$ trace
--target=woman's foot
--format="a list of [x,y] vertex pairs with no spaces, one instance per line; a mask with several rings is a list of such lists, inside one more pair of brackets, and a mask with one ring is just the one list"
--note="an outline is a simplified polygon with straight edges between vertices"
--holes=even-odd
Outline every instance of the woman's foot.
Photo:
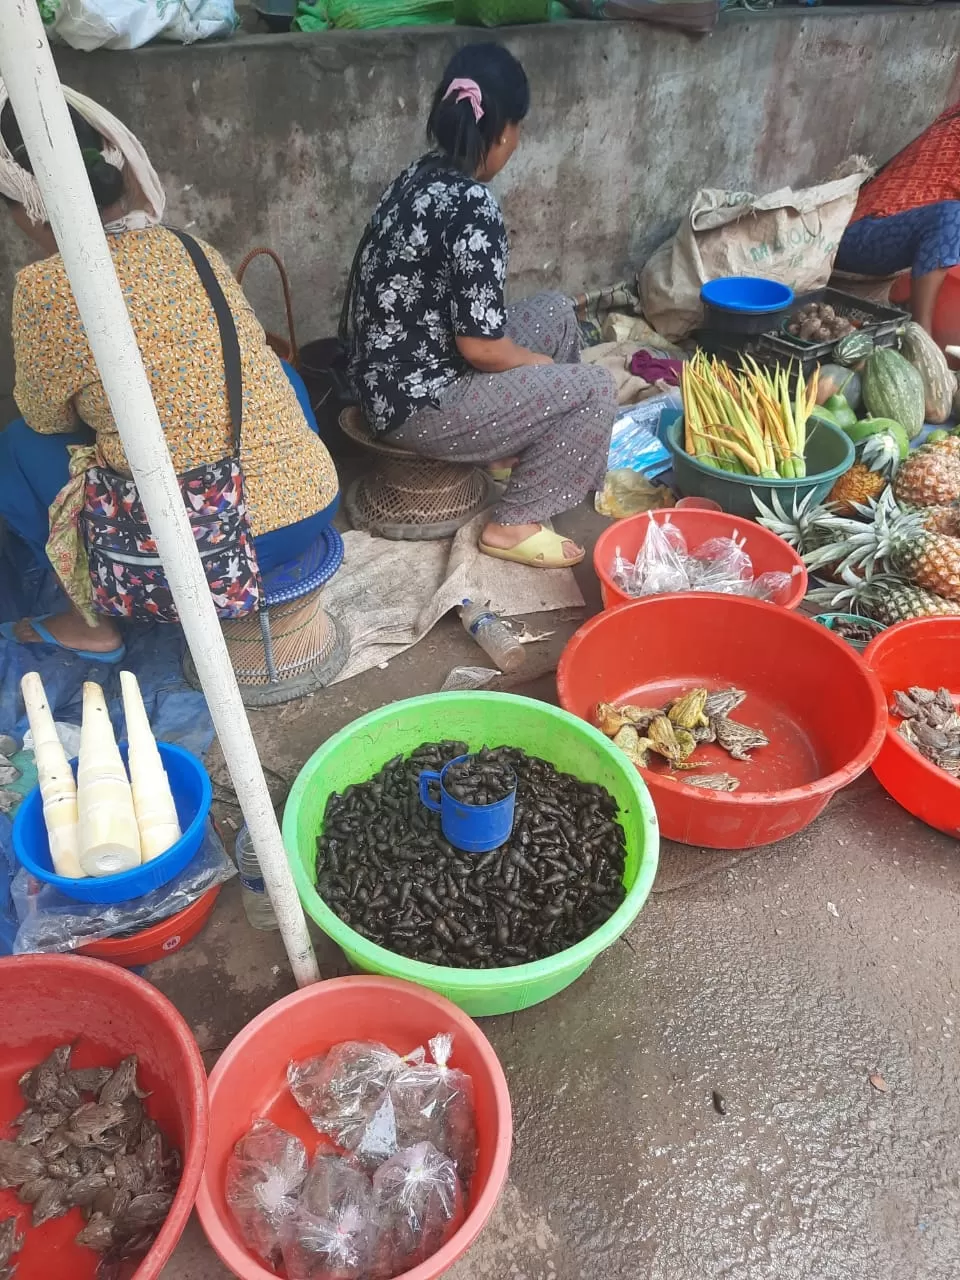
[[585,555],[584,550],[571,540],[562,538],[538,523],[518,525],[507,525],[495,523],[488,523],[481,532],[480,539],[481,549],[487,548],[499,551],[512,551],[522,543],[543,533],[550,533],[558,545],[562,559],[572,565],[580,563]]
[[[89,626],[78,612],[70,611],[43,619],[44,628],[66,649],[100,653],[109,653],[122,646],[122,638],[116,624],[106,618],[100,619],[94,627]],[[22,619],[13,626],[13,637],[22,644],[48,643],[35,629],[30,619]]]

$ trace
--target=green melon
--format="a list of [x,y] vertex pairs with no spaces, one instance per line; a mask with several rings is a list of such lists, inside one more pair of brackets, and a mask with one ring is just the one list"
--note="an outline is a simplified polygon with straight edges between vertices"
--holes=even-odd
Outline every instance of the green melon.
[[867,359],[862,377],[862,393],[865,406],[872,417],[892,419],[903,427],[911,441],[923,430],[925,404],[924,383],[920,373],[897,351],[890,349],[878,349]]

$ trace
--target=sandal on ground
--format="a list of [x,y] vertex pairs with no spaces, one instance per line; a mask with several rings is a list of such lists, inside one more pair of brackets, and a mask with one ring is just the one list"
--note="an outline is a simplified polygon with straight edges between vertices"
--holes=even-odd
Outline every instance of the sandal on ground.
[[20,621],[3,623],[0,627],[0,637],[28,646],[40,644],[48,644],[83,659],[108,664],[118,663],[124,658],[126,650],[123,644],[113,650],[105,651],[84,650],[71,647],[58,640],[43,624],[46,619],[57,615],[48,614],[22,620],[28,624],[40,640],[21,640],[15,633],[15,628],[20,625]]
[[531,535],[512,548],[500,548],[492,547],[480,541],[478,547],[481,553],[498,559],[543,569],[571,568],[581,563],[585,557],[584,551],[572,558],[565,557],[563,551],[563,543],[573,541],[555,532],[551,529],[542,528],[535,534]]

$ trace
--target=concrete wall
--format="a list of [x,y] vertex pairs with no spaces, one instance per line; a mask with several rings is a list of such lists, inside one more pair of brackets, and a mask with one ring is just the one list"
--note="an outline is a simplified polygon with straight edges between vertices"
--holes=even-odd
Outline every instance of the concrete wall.
[[[727,16],[713,36],[699,39],[634,23],[575,23],[517,30],[505,37],[531,74],[534,107],[522,148],[499,182],[513,245],[513,291],[559,285],[572,291],[615,281],[631,272],[670,231],[692,192],[701,184],[761,189],[819,179],[852,151],[888,158],[959,93],[960,5],[933,8],[799,9]],[[153,47],[133,54],[62,52],[58,58],[63,80],[101,99],[139,134],[168,186],[169,219],[211,240],[235,263],[253,244],[269,244],[281,252],[290,271],[301,340],[331,333],[356,240],[380,189],[420,150],[426,104],[446,59],[465,36],[462,31],[413,29],[386,32],[244,37],[222,44]],[[25,245],[0,209],[0,316],[8,317],[14,273],[24,260]],[[266,323],[279,323],[278,293],[264,263],[250,277],[250,294]],[[0,397],[13,385],[9,341],[0,337]]]

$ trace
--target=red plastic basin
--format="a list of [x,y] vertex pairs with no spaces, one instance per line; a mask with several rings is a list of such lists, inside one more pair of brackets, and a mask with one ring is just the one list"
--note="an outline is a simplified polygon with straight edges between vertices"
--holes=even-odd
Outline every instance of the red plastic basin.
[[289,1061],[319,1054],[345,1039],[378,1040],[404,1055],[442,1031],[454,1034],[452,1065],[472,1075],[475,1090],[478,1151],[477,1169],[469,1193],[467,1219],[447,1244],[431,1259],[403,1275],[402,1280],[436,1280],[463,1255],[477,1237],[495,1207],[507,1177],[512,1141],[511,1104],[502,1068],[486,1037],[469,1017],[449,1001],[424,988],[394,979],[357,975],[316,984],[275,1003],[254,1020],[230,1043],[210,1075],[210,1148],[197,1199],[197,1213],[209,1241],[225,1265],[242,1280],[269,1280],[277,1274],[255,1259],[243,1245],[225,1200],[226,1165],[231,1150],[256,1119],[266,1116],[302,1140],[312,1155],[320,1137],[294,1101],[287,1086],[286,1071]]
[[180,950],[202,930],[213,911],[221,886],[216,886],[199,897],[194,903],[164,920],[135,933],[121,937],[112,937],[91,943],[77,949],[79,954],[110,961],[125,967],[134,968],[152,963]]
[[610,608],[634,599],[617,588],[613,581],[612,573],[617,547],[625,559],[633,560],[643,545],[652,519],[661,525],[668,518],[683,534],[691,551],[713,537],[731,537],[735,534],[746,539],[745,548],[753,562],[755,576],[766,572],[779,571],[789,574],[798,569],[789,598],[782,605],[788,609],[796,609],[807,592],[807,572],[802,560],[786,542],[760,525],[723,512],[678,507],[671,510],[658,510],[626,518],[610,526],[597,540],[593,558],[594,568],[600,581],[604,608]]
[[[864,651],[864,661],[875,671],[889,706],[894,691],[914,685],[949,688],[960,706],[960,617],[936,617],[903,622],[882,632]],[[888,793],[906,810],[929,825],[953,837],[960,837],[960,780],[953,779],[907,744],[895,730],[900,718],[888,716],[884,744],[873,765],[874,774]]]
[[775,605],[739,597],[688,592],[645,599],[596,615],[573,636],[560,659],[557,681],[561,706],[594,724],[599,701],[657,706],[695,687],[740,687],[749,695],[733,718],[766,731],[772,745],[754,752],[750,762],[736,762],[717,745],[700,746],[697,757],[708,762],[702,772],[727,772],[741,779],[741,790],[727,794],[689,787],[668,774],[666,762],[641,771],[653,797],[663,835],[675,841],[714,848],[746,848],[776,842],[806,827],[823,809],[833,794],[867,769],[881,748],[887,718],[878,680],[850,647],[814,622]]
[[[14,1136],[7,1126],[24,1105],[17,1084],[18,1077],[63,1042],[75,1042],[73,1062],[76,1066],[113,1065],[132,1052],[140,1057],[140,1082],[151,1094],[144,1104],[170,1141],[179,1147],[184,1161],[181,1183],[172,1208],[152,1249],[132,1274],[135,1280],[157,1280],[176,1246],[189,1217],[199,1183],[207,1146],[208,1126],[206,1078],[199,1050],[189,1027],[169,1001],[144,980],[114,965],[71,955],[23,955],[0,960],[0,1138]],[[15,1213],[26,1235],[25,1247],[17,1257],[17,1280],[93,1280],[100,1255],[73,1242],[84,1221],[79,1209],[35,1229],[28,1226],[29,1214],[12,1189],[0,1191],[0,1219]]]

